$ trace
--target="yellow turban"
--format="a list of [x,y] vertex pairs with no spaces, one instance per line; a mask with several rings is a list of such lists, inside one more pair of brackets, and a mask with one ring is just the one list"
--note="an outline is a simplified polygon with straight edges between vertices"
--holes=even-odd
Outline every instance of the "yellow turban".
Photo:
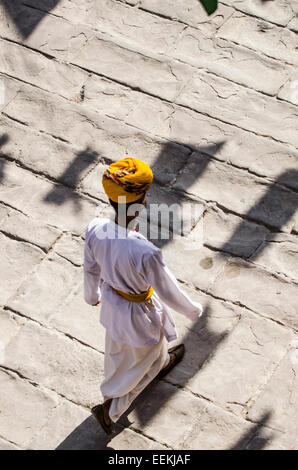
[[108,198],[115,202],[118,202],[118,197],[122,196],[126,196],[126,203],[134,202],[141,198],[141,195],[147,192],[153,180],[153,174],[151,169],[146,163],[140,160],[128,157],[117,162],[111,164],[109,168],[103,173],[102,183]]

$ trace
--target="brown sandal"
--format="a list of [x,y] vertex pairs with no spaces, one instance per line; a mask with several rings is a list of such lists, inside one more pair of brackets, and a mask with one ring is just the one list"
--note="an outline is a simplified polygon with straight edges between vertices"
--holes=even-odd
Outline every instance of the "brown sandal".
[[168,365],[162,369],[156,377],[158,379],[162,378],[172,370],[175,366],[177,364],[181,361],[184,355],[185,351],[185,349],[184,344],[180,344],[180,345],[173,347],[168,350],[168,353],[174,355],[174,359],[172,361],[170,358],[170,361]]
[[104,412],[103,405],[96,405],[98,406],[94,406],[91,410],[91,412],[94,417],[101,426],[108,436],[109,435],[115,434],[115,431],[114,426],[112,421],[111,420],[111,424],[107,424],[104,417]]

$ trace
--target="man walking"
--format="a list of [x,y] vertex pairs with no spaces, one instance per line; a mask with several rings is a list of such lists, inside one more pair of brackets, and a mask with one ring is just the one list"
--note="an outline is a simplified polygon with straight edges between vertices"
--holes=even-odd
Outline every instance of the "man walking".
[[184,344],[168,350],[167,343],[177,339],[176,327],[169,307],[184,315],[195,322],[202,313],[202,305],[192,301],[180,288],[174,276],[164,264],[161,251],[139,233],[130,229],[132,223],[144,206],[147,192],[153,180],[152,170],[145,162],[132,158],[126,158],[111,165],[104,174],[102,182],[104,189],[115,212],[115,219],[95,218],[89,224],[86,232],[84,262],[84,292],[86,303],[93,305],[101,304],[100,322],[106,329],[104,369],[105,378],[101,386],[104,403],[93,408],[92,413],[108,435],[114,432],[113,423],[117,421],[143,389],[156,377],[162,377],[167,373],[184,357]]

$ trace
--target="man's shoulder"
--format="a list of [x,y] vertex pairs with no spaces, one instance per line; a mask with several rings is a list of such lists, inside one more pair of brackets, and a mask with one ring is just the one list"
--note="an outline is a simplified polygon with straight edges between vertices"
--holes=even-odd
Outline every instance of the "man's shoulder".
[[140,233],[135,231],[131,231],[129,235],[129,238],[133,244],[135,250],[138,251],[142,252],[144,254],[149,254],[147,255],[154,254],[160,252],[160,249],[157,247],[143,235]]
[[105,217],[95,217],[89,222],[87,227],[86,230],[86,235],[91,232],[94,228],[101,227],[110,221],[111,220]]

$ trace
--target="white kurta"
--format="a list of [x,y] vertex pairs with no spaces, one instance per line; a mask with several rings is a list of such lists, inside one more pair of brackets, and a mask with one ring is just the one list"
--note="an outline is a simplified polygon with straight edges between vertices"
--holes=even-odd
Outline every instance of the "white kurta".
[[[164,366],[167,355],[166,339],[169,342],[178,338],[174,321],[168,306],[194,320],[203,313],[201,305],[191,300],[180,288],[174,276],[164,264],[161,251],[139,233],[125,228],[106,218],[95,218],[90,223],[86,231],[84,262],[84,294],[87,304],[95,305],[101,299],[100,323],[107,329],[105,356],[105,379],[101,388],[105,399],[114,398],[110,411],[111,419],[116,420],[125,411],[138,393],[145,388]],[[153,296],[147,302],[137,303],[127,301],[116,293],[112,288],[129,293],[140,293],[146,291],[151,284],[154,290]]]

